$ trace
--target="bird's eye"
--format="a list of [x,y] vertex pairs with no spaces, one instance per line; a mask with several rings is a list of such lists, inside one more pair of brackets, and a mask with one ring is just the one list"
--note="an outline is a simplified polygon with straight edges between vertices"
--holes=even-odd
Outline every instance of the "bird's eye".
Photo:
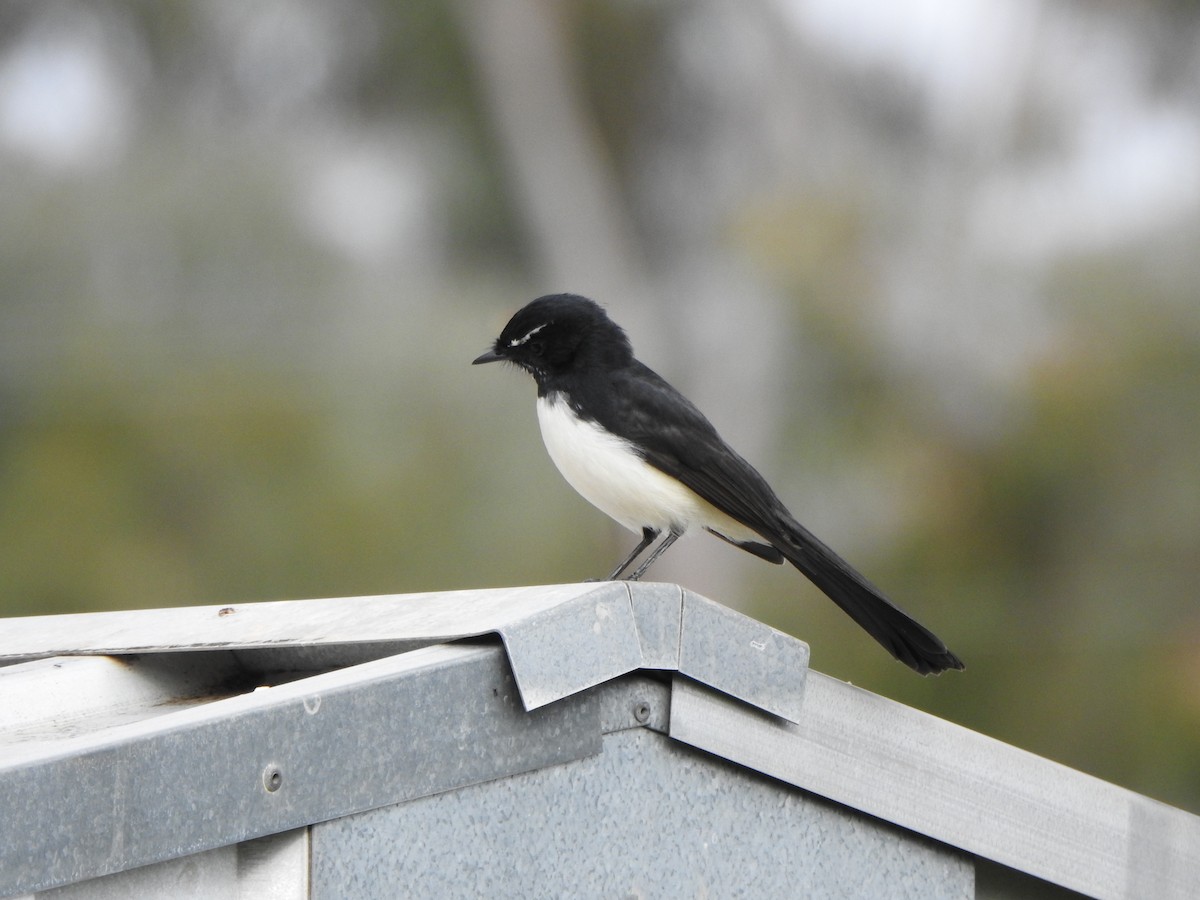
[[541,357],[544,352],[544,342],[535,340],[529,343],[528,350],[530,354],[537,357]]

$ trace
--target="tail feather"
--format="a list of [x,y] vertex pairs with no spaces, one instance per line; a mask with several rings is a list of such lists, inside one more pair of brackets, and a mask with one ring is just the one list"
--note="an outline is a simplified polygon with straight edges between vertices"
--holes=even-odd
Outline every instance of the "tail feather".
[[784,537],[776,546],[786,558],[897,659],[921,674],[937,674],[950,669],[963,670],[964,664],[939,638],[886,598],[883,593],[821,541],[793,520],[781,531]]

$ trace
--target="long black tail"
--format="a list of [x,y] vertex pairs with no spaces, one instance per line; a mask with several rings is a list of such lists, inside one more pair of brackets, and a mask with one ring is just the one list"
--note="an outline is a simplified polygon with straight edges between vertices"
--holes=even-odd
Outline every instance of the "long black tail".
[[896,658],[921,674],[937,674],[949,669],[963,670],[964,664],[939,638],[891,602],[870,582],[804,527],[792,520],[780,529],[783,539],[776,545],[785,557]]

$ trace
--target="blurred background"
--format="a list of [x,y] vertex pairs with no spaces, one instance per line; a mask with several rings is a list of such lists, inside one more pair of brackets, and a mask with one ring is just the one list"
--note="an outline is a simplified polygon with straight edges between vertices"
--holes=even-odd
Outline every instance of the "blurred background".
[[196,2],[9,0],[0,7],[0,613],[5,616],[575,581],[604,574],[634,541],[569,490],[543,452],[526,375],[470,366],[515,309],[541,293],[571,290],[597,298],[630,333],[640,357],[692,397],[807,523],[967,660],[967,672],[922,680],[893,660],[794,571],[767,566],[709,537],[679,545],[654,572],[810,641],[815,668],[1197,813],[1200,809],[1200,3],[1186,1],[956,0],[757,0],[753,2],[482,0]]

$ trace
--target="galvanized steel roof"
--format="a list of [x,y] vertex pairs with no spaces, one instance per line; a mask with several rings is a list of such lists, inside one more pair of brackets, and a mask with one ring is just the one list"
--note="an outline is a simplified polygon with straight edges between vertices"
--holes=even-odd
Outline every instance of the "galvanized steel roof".
[[[672,738],[936,840],[1050,882],[1098,897],[1191,897],[1200,881],[1200,818],[807,669],[806,644],[677,586],[619,582],[6,619],[1,629],[0,708],[0,894],[35,889],[295,827],[477,781],[598,753],[600,733],[631,692],[657,700],[633,705],[633,725],[661,729]],[[491,642],[445,642],[498,634],[504,649]]]

